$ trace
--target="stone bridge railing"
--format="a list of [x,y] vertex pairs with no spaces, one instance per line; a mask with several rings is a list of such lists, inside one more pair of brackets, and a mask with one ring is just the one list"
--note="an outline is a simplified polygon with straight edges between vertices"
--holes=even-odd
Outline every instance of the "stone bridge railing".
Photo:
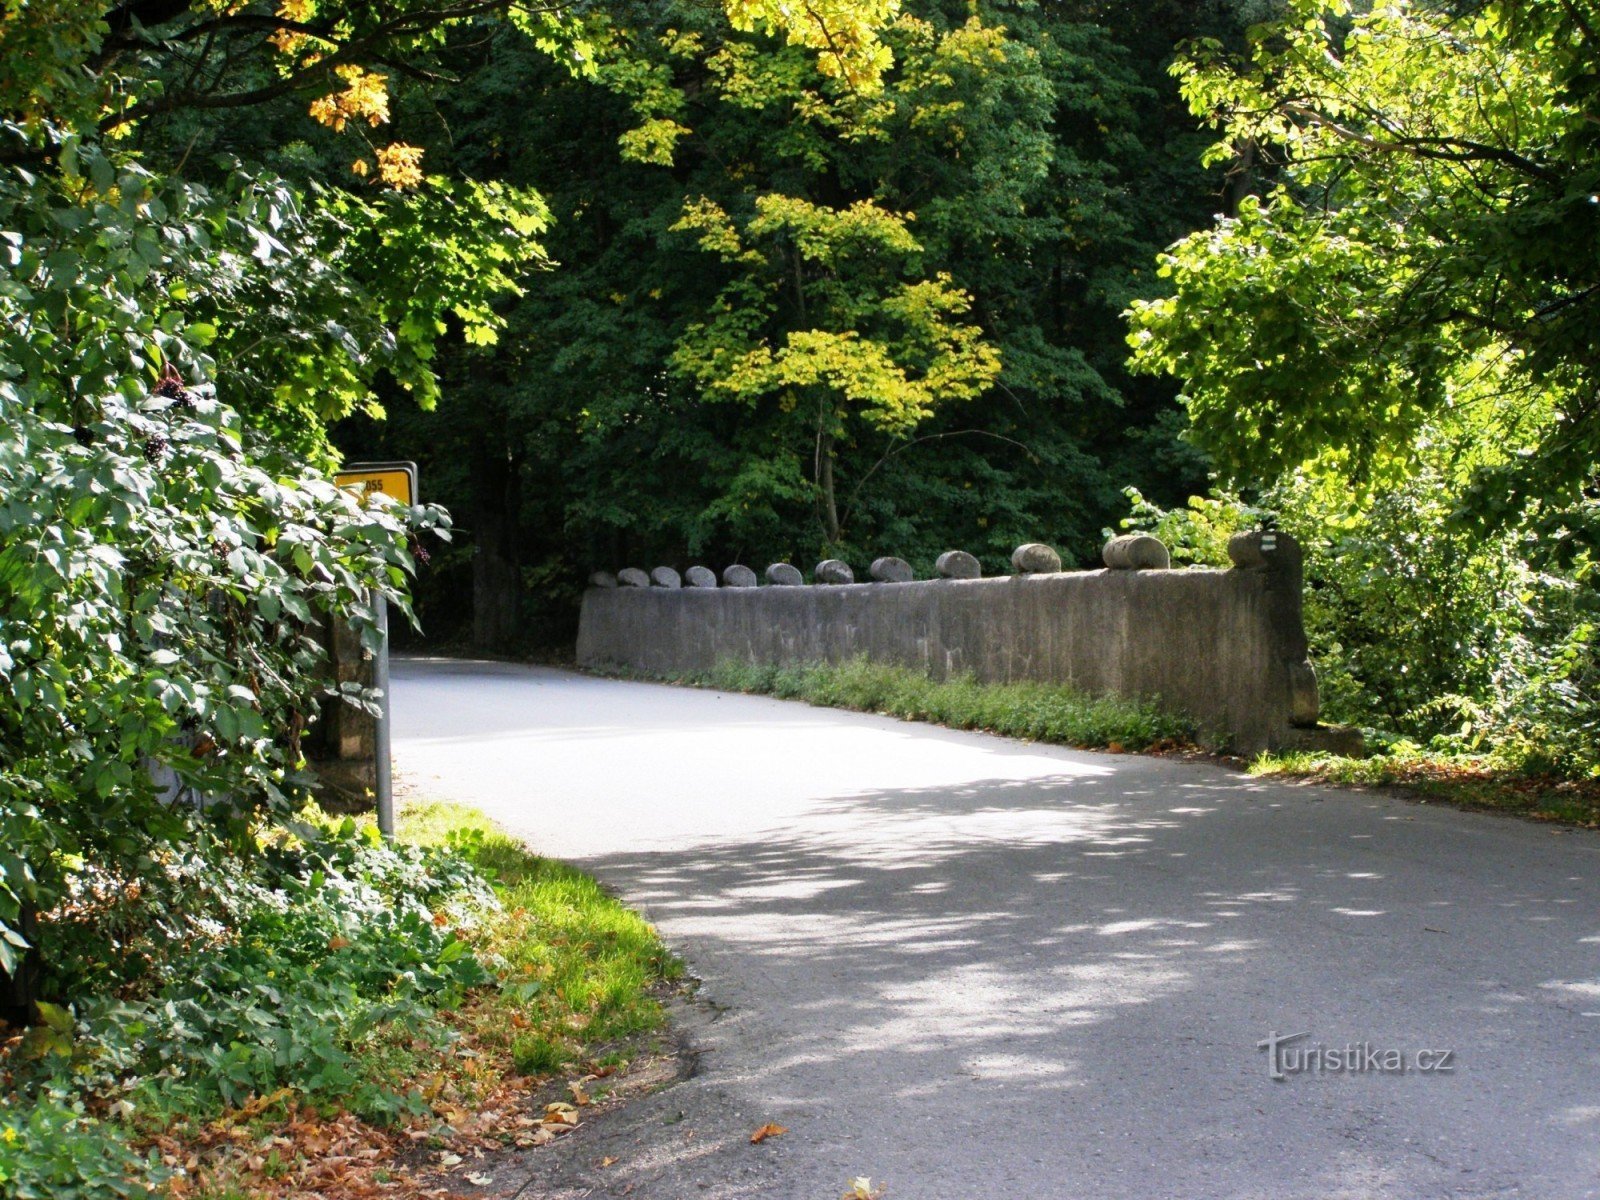
[[726,659],[761,663],[840,662],[857,657],[929,671],[935,678],[968,671],[981,681],[1041,680],[1069,684],[1085,692],[1151,699],[1196,721],[1203,743],[1247,753],[1315,742],[1319,701],[1302,622],[1302,570],[1299,544],[1283,533],[1256,531],[1235,535],[1228,548],[1234,569],[1171,568],[1167,548],[1144,534],[1113,538],[1104,548],[1105,569],[1063,572],[1057,552],[1036,543],[1017,548],[1011,576],[984,578],[973,555],[954,550],[938,558],[939,579],[918,580],[903,559],[880,558],[871,565],[871,583],[856,583],[849,565],[834,559],[817,564],[810,586],[796,567],[782,562],[766,568],[765,587],[748,566],[729,566],[720,578],[706,567],[596,572],[583,600],[577,653],[579,664],[668,673],[709,669]]

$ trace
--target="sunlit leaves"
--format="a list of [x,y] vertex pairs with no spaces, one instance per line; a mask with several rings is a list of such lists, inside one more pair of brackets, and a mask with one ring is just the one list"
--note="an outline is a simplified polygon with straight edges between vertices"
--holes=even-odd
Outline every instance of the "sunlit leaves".
[[787,195],[767,194],[756,198],[753,215],[740,228],[717,204],[703,197],[689,206],[675,229],[699,233],[699,243],[734,268],[710,322],[692,325],[674,357],[674,365],[718,395],[748,401],[771,396],[792,407],[799,395],[827,396],[827,404],[857,411],[874,427],[903,434],[931,415],[940,403],[971,398],[983,392],[999,373],[999,354],[977,327],[960,323],[971,302],[947,277],[915,279],[913,265],[920,248],[905,217],[863,200],[838,210]]
[[1239,478],[1278,473],[1332,447],[1359,476],[1406,460],[1424,419],[1454,407],[1486,372],[1521,394],[1520,409],[1548,414],[1540,430],[1521,422],[1505,447],[1532,451],[1502,482],[1522,499],[1576,495],[1600,454],[1600,416],[1591,399],[1599,382],[1600,207],[1592,97],[1576,63],[1597,50],[1592,31],[1560,6],[1488,5],[1474,17],[1453,18],[1423,4],[1390,3],[1353,18],[1314,0],[1296,0],[1282,21],[1256,30],[1249,62],[1229,63],[1204,46],[1178,67],[1190,104],[1223,132],[1211,155],[1219,163],[1248,152],[1281,180],[1267,199],[1174,246],[1163,262],[1173,295],[1133,308],[1135,364],[1183,377],[1199,435]]
[[900,0],[803,0],[799,3],[789,3],[784,0],[723,0],[732,27],[742,31],[758,30],[783,36],[789,42],[818,52],[818,68],[824,75],[837,79],[856,91],[871,92],[881,87],[882,75],[893,59],[877,32],[900,10]]

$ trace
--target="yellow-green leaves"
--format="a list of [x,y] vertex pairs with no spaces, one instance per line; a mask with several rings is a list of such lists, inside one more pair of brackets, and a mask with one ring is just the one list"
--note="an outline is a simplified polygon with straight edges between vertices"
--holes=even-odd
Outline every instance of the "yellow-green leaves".
[[883,73],[892,63],[891,53],[879,37],[879,30],[899,12],[899,0],[726,0],[724,7],[734,28],[747,33],[756,30],[784,37],[788,43],[817,51],[820,72],[863,94],[881,89]]
[[741,227],[721,206],[704,197],[689,203],[674,230],[697,233],[700,246],[732,269],[709,321],[692,325],[673,356],[673,367],[701,383],[707,394],[754,403],[766,397],[792,409],[800,396],[815,396],[826,410],[857,414],[877,430],[906,434],[944,402],[969,399],[983,392],[999,374],[999,354],[976,326],[962,323],[971,299],[944,275],[917,279],[915,272],[921,246],[910,231],[911,214],[896,213],[866,200],[836,209],[792,196],[770,193],[759,197]]
[[668,118],[653,118],[619,136],[618,142],[623,158],[631,161],[671,166],[677,141],[692,132],[688,127]]

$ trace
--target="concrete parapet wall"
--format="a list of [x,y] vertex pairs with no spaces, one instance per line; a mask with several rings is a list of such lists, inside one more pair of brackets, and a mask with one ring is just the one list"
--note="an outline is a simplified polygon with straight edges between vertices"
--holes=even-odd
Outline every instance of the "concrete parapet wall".
[[983,681],[1037,680],[1069,684],[1085,692],[1152,699],[1197,721],[1205,743],[1250,752],[1291,744],[1291,727],[1316,723],[1316,695],[1301,620],[1298,546],[1279,534],[1262,566],[1229,569],[1107,570],[913,582],[716,589],[590,588],[583,600],[577,655],[580,664],[665,673],[706,670],[727,659],[772,664],[845,661],[856,657],[925,670],[937,678],[966,671]]

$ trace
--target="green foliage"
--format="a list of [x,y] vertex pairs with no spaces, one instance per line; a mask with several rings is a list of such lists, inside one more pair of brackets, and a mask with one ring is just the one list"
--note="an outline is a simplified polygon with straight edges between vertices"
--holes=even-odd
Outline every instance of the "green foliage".
[[441,514],[366,505],[314,476],[251,461],[245,454],[236,415],[199,392],[177,399],[154,395],[131,404],[116,393],[95,398],[93,414],[77,427],[20,404],[22,388],[0,382],[0,643],[0,722],[5,746],[0,765],[0,967],[15,969],[21,908],[49,908],[62,893],[70,855],[105,864],[133,862],[204,815],[234,821],[258,813],[286,815],[300,803],[298,735],[328,687],[316,623],[338,614],[375,645],[369,588],[408,610],[400,586],[411,567],[407,524],[433,525]]
[[47,1020],[0,1061],[9,1107],[0,1119],[0,1195],[9,1200],[61,1195],[94,1198],[144,1195],[163,1173],[128,1146],[176,1124],[196,1127],[261,1096],[276,1095],[382,1122],[427,1112],[413,1076],[386,1068],[385,1046],[397,1040],[446,1047],[456,1034],[434,1014],[459,1007],[468,993],[493,984],[494,977],[458,929],[476,927],[499,911],[489,887],[458,853],[381,843],[374,830],[346,821],[340,827],[302,827],[301,837],[279,838],[249,861],[218,841],[202,841],[150,860],[136,880],[90,871],[77,877],[67,902],[44,921],[41,939],[54,969],[53,985],[71,1006],[40,1005]]
[[659,984],[681,977],[683,966],[664,948],[653,928],[588,876],[562,863],[529,854],[525,847],[475,814],[450,807],[410,805],[404,818],[413,835],[428,841],[427,829],[442,816],[449,830],[444,839],[494,883],[501,910],[493,923],[491,943],[503,985],[498,1000],[516,1009],[518,1030],[508,1048],[521,1072],[548,1075],[600,1043],[659,1028],[665,1019]]
[[[458,1006],[466,992],[492,981],[473,951],[452,929],[461,916],[493,902],[485,886],[462,861],[447,854],[383,845],[349,823],[242,867],[220,844],[199,845],[147,865],[139,885],[140,955],[128,956],[127,931],[99,902],[132,884],[115,878],[79,880],[71,903],[45,924],[41,940],[55,966],[54,988],[73,1000],[69,1039],[32,1064],[11,1062],[10,1085],[22,1095],[106,1089],[120,1097],[117,1112],[140,1128],[153,1129],[180,1117],[202,1123],[228,1108],[285,1086],[312,1102],[343,1105],[373,1120],[418,1110],[418,1101],[362,1068],[360,1054],[385,1025],[405,1027],[418,1037],[445,1040],[448,1031],[430,1022],[429,1010]],[[118,957],[124,983],[115,997],[104,990],[106,956]],[[445,910],[457,918],[435,920]]]
[[1492,534],[1451,519],[1460,502],[1462,446],[1441,441],[1426,463],[1370,500],[1356,497],[1337,480],[1297,474],[1264,494],[1256,507],[1230,494],[1192,499],[1186,509],[1164,510],[1132,492],[1133,512],[1122,527],[1152,532],[1168,543],[1176,559],[1225,566],[1227,534],[1270,519],[1299,539],[1306,559],[1305,622],[1326,720],[1360,725],[1377,743],[1405,737],[1436,752],[1490,755],[1500,766],[1581,776],[1600,772],[1600,639],[1593,559],[1585,552],[1560,571],[1533,565],[1547,551],[1526,524]]
[[[1127,488],[1124,493],[1131,506],[1131,514],[1119,523],[1122,530],[1148,533],[1160,539],[1168,547],[1173,563],[1227,568],[1232,565],[1226,547],[1233,534],[1275,520],[1275,514],[1243,503],[1237,496],[1226,492],[1213,496],[1190,496],[1185,507],[1167,510],[1150,501],[1136,488]],[[1114,531],[1107,529],[1105,535],[1110,538]]]
[[0,1195],[9,1200],[146,1200],[167,1175],[158,1163],[139,1157],[129,1146],[126,1134],[114,1125],[87,1114],[81,1101],[72,1102],[51,1091],[33,1098],[26,1106],[12,1104],[0,1109]]
[[[1179,241],[1160,261],[1171,292],[1131,306],[1133,365],[1181,378],[1196,440],[1213,455],[1228,482],[1262,498],[1307,547],[1308,621],[1328,714],[1405,735],[1437,749],[1493,752],[1500,760],[1582,774],[1598,770],[1596,592],[1600,345],[1596,340],[1597,134],[1589,113],[1596,29],[1579,6],[1488,3],[1463,9],[1405,2],[1369,7],[1295,0],[1252,32],[1244,55],[1201,40],[1175,68],[1193,110],[1221,131],[1210,161],[1232,163],[1237,201],[1215,226]],[[1206,514],[1145,514],[1139,523],[1198,532]]]
[[[1196,161],[1200,142],[1163,69],[1174,38],[1211,25],[1181,6],[1154,15],[1088,5],[980,7],[921,0],[882,33],[896,60],[870,95],[837,87],[804,51],[734,31],[701,5],[619,7],[593,82],[575,79],[511,41],[463,43],[448,59],[466,84],[438,102],[452,136],[443,140],[431,105],[398,106],[395,123],[454,171],[549,189],[551,273],[505,311],[507,330],[492,349],[448,348],[437,361],[448,385],[436,414],[394,406],[384,428],[353,419],[337,432],[342,447],[372,457],[420,457],[431,488],[472,528],[480,555],[441,555],[421,600],[435,629],[467,626],[476,589],[479,645],[569,639],[578,583],[595,567],[844,557],[861,567],[883,552],[925,562],[958,545],[998,570],[1020,541],[1049,540],[1080,561],[1092,557],[1130,482],[1164,503],[1202,486],[1201,459],[1181,443],[1171,384],[1130,378],[1123,369],[1121,309],[1154,287],[1153,254],[1213,210],[1212,183]],[[649,153],[626,159],[616,143],[653,119]],[[969,395],[993,356],[1000,374],[982,395]],[[958,377],[940,378],[941,359],[962,368]]]
[[[739,270],[717,296],[711,322],[690,324],[673,357],[673,366],[703,385],[708,396],[755,402],[774,395],[789,409],[815,394],[821,397],[819,433],[830,442],[845,432],[845,406],[859,406],[869,426],[905,435],[932,414],[937,404],[979,396],[998,374],[999,358],[975,327],[952,323],[969,309],[970,299],[950,286],[949,277],[904,281],[910,259],[922,252],[904,217],[865,200],[837,210],[787,196],[764,194],[754,199],[754,215],[740,228],[718,204],[702,196],[671,229],[696,232],[700,246]],[[792,303],[795,326],[778,318]]]
[[1484,4],[1462,9],[1407,2],[1381,5],[1350,18],[1348,4],[1293,0],[1280,18],[1253,30],[1249,55],[1239,61],[1202,42],[1176,67],[1193,110],[1221,129],[1211,160],[1273,173],[1265,198],[1247,197],[1215,227],[1183,239],[1161,261],[1171,294],[1132,305],[1134,363],[1182,378],[1197,436],[1237,483],[1273,477],[1315,460],[1333,463],[1350,477],[1384,484],[1414,461],[1426,426],[1478,407],[1491,410],[1501,454],[1484,458],[1473,510],[1494,521],[1511,519],[1536,504],[1571,507],[1593,491],[1600,452],[1600,412],[1593,403],[1600,367],[1594,246],[1600,238],[1596,129],[1587,112],[1596,46],[1594,27],[1575,5]]
[[509,1067],[546,1075],[614,1040],[658,1028],[664,1019],[658,987],[682,972],[649,926],[580,872],[533,856],[475,813],[439,805],[412,805],[402,813],[403,842],[385,844],[370,823],[316,821],[272,834],[247,860],[222,842],[206,838],[143,863],[137,879],[92,870],[76,875],[70,895],[43,922],[41,936],[63,1005],[41,1004],[44,1021],[0,1054],[0,1197],[10,1200],[63,1196],[95,1200],[147,1197],[167,1176],[148,1141],[214,1132],[217,1122],[269,1126],[277,1112],[354,1113],[371,1124],[430,1128],[441,1071],[490,1055],[483,1072],[492,1080]]
[[918,671],[878,664],[863,658],[840,664],[802,664],[783,667],[727,661],[709,672],[673,677],[687,683],[726,690],[757,693],[950,726],[1079,747],[1142,750],[1158,743],[1186,743],[1195,732],[1186,720],[1162,711],[1157,700],[1145,703],[1110,697],[1092,697],[1062,685],[1035,682],[981,683],[965,674],[938,681]]

